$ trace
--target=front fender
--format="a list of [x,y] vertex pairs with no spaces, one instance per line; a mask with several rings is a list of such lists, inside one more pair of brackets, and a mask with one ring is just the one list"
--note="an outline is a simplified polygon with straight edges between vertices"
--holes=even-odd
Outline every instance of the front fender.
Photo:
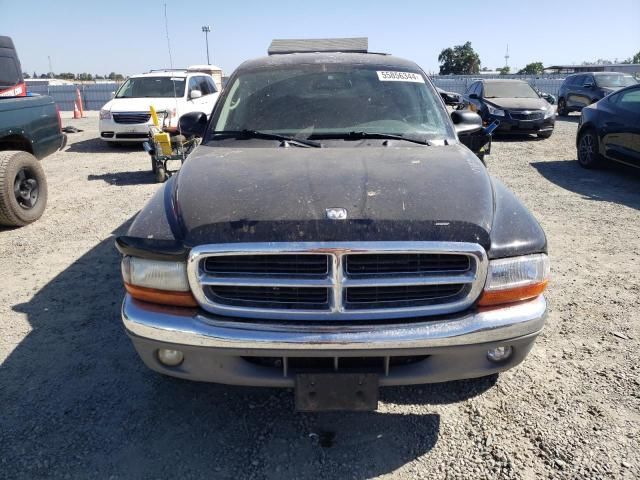
[[547,242],[545,233],[535,218],[520,200],[503,184],[498,180],[491,178],[494,191],[494,217],[490,235],[491,239],[491,244],[488,255],[490,259],[516,256],[547,252]]

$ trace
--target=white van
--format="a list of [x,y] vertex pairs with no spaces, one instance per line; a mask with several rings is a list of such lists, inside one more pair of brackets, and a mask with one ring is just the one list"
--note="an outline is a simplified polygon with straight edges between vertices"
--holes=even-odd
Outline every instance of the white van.
[[165,126],[170,129],[177,128],[179,118],[186,113],[197,111],[210,115],[219,95],[218,89],[211,74],[189,70],[164,70],[131,76],[118,89],[113,99],[104,105],[100,112],[99,129],[101,139],[108,142],[142,142],[148,138],[149,126],[152,122],[150,116],[150,105],[160,112],[167,112]]

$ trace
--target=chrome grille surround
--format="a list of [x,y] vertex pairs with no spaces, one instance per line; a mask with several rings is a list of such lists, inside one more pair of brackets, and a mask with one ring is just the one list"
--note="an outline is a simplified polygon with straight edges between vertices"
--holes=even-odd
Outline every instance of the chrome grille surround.
[[[194,247],[189,254],[187,270],[193,295],[204,310],[218,315],[271,320],[339,321],[346,320],[375,320],[417,317],[449,314],[467,309],[475,302],[482,290],[486,280],[488,261],[484,248],[478,244],[458,242],[290,242],[211,244]],[[325,276],[210,275],[204,268],[206,258],[214,256],[249,255],[287,255],[326,254],[329,259],[329,273]],[[391,275],[387,274],[349,277],[344,266],[346,255],[371,254],[445,254],[468,255],[471,267],[465,272]],[[216,303],[206,292],[207,287],[216,285],[259,287],[323,287],[329,290],[329,301],[324,309],[259,308]],[[346,288],[440,285],[466,284],[463,294],[443,303],[399,307],[350,309],[346,301]]]

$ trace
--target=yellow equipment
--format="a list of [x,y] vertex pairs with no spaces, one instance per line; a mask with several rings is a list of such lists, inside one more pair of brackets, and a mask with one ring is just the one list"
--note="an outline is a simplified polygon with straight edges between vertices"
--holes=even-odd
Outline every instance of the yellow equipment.
[[160,130],[160,124],[157,113],[154,107],[150,105],[150,112],[153,123],[156,128],[157,129],[153,129],[153,141],[159,146],[161,150],[163,155],[170,155],[173,153],[172,150],[171,142],[169,133]]

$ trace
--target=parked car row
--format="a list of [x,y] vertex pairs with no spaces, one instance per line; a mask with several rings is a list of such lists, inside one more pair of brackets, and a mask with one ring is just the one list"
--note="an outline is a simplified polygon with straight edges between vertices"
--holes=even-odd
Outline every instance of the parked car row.
[[[633,76],[615,72],[597,72],[568,75],[560,87],[557,115],[566,116],[572,111],[581,111],[581,115],[576,140],[579,164],[587,169],[600,166],[607,160],[613,161],[640,168],[640,86]],[[539,137],[548,138],[552,134],[555,123],[555,110],[542,93],[523,80],[479,79],[467,87],[461,104],[472,111],[478,112],[485,124],[499,122],[496,134],[535,134]]]

